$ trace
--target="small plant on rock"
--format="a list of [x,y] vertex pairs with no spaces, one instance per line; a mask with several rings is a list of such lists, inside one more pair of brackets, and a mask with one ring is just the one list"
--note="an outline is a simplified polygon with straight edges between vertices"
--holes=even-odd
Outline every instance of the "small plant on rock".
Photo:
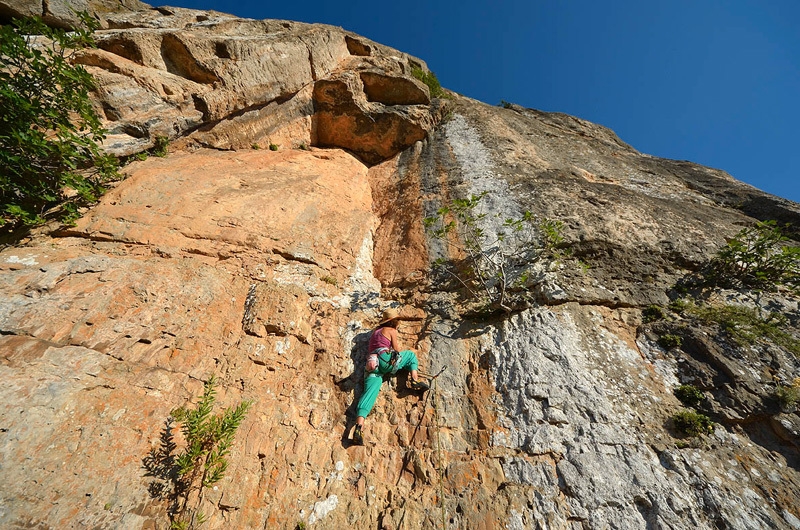
[[798,403],[800,403],[800,377],[795,378],[791,386],[779,385],[776,389],[775,394],[782,411],[787,412],[793,412],[797,407]]
[[272,151],[278,151],[279,147],[277,144],[271,143],[269,145],[269,150]]
[[680,347],[682,344],[682,339],[680,336],[672,334],[666,334],[659,337],[658,342],[659,345],[666,349],[670,349]]
[[[252,401],[245,401],[216,415],[212,414],[216,396],[216,378],[212,375],[204,385],[204,392],[195,408],[181,407],[172,411],[161,437],[161,446],[154,450],[142,461],[148,475],[157,478],[150,486],[150,492],[153,497],[170,499],[170,528],[174,530],[190,530],[199,526],[206,520],[206,516],[198,509],[202,503],[205,488],[212,486],[223,478],[229,464],[227,459],[237,430],[251,405]],[[172,431],[173,420],[179,423],[186,444],[182,452],[174,454],[177,447]]]
[[431,71],[425,71],[419,67],[413,66],[411,71],[412,76],[418,79],[428,86],[431,98],[439,98],[446,97],[447,94],[441,86],[439,81],[435,74]]
[[741,346],[751,345],[760,340],[768,340],[796,355],[800,355],[800,341],[783,329],[788,324],[785,316],[778,313],[770,313],[765,317],[760,316],[757,310],[745,307],[732,305],[716,306],[707,305],[699,306],[692,305],[687,308],[688,313],[705,323],[715,323],[737,344]]
[[671,311],[677,314],[682,315],[692,303],[686,300],[682,299],[676,299],[669,303],[668,307]]
[[157,157],[166,157],[168,153],[169,138],[165,136],[159,135],[154,138],[154,145],[150,150],[153,155]]
[[800,289],[800,246],[789,244],[789,238],[782,231],[775,221],[758,222],[754,227],[745,228],[733,237],[701,271],[701,279],[697,282],[702,285],[737,288],[741,287],[773,290],[776,286],[784,285],[794,290]]
[[674,394],[684,406],[696,409],[704,399],[703,393],[698,389],[692,385],[680,385],[673,390]]
[[703,414],[687,410],[683,410],[673,415],[672,420],[676,430],[681,433],[688,436],[699,436],[705,434],[711,434],[714,430],[714,425],[710,418]]
[[438,209],[435,215],[424,219],[425,228],[431,237],[444,243],[448,249],[464,257],[457,259],[440,258],[434,262],[435,269],[443,272],[456,280],[469,293],[469,298],[479,306],[490,312],[496,309],[511,311],[514,305],[521,302],[528,288],[532,265],[546,258],[554,260],[563,255],[562,222],[546,219],[538,222],[530,212],[526,212],[519,218],[496,219],[499,228],[496,233],[483,228],[486,223],[488,214],[479,212],[478,206],[486,192],[463,199],[455,199],[449,204]]
[[649,323],[664,319],[665,316],[664,311],[660,306],[656,305],[651,305],[642,311],[642,319],[644,323]]

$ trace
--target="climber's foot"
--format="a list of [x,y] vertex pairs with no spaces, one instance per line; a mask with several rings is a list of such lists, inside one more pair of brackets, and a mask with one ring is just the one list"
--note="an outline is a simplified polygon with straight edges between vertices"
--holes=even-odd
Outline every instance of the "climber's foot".
[[430,386],[425,382],[417,380],[412,380],[409,384],[409,388],[414,391],[423,392],[429,390]]
[[354,445],[364,445],[364,441],[362,431],[362,427],[357,424],[353,432],[352,439]]

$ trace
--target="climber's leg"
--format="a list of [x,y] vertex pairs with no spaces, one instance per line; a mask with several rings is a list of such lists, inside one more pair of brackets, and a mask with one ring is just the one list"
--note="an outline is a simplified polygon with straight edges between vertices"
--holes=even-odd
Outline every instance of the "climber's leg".
[[364,389],[357,406],[358,424],[363,425],[364,418],[371,412],[380,391],[381,386],[383,382],[383,378],[382,374],[372,373],[366,376],[364,380]]

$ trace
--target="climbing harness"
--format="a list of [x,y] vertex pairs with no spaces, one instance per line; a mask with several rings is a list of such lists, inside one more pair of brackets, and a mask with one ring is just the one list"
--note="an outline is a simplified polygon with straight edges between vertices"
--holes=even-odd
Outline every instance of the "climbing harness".
[[[385,347],[381,347],[369,352],[367,357],[366,372],[373,372],[378,369],[381,360],[388,363],[390,368],[389,373],[396,374],[398,370],[398,365],[401,358],[400,353],[392,349]],[[381,356],[387,353],[391,354],[388,361],[381,359]]]
[[398,369],[397,365],[400,359],[400,353],[392,349],[390,352],[390,359],[389,363],[391,367],[391,373],[395,375]]

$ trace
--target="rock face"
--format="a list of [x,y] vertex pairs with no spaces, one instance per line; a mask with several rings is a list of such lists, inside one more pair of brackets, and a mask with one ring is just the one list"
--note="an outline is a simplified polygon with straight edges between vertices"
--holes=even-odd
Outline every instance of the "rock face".
[[[336,28],[279,21],[250,21],[212,12],[164,8],[107,15],[99,49],[80,57],[100,81],[96,102],[109,121],[108,150],[126,155],[149,148],[160,134],[171,138],[170,154],[127,164],[127,177],[71,228],[48,228],[0,251],[0,377],[1,527],[167,529],[168,503],[157,496],[143,464],[160,439],[171,409],[196,401],[211,373],[220,380],[218,401],[227,407],[249,398],[254,404],[237,434],[225,478],[198,503],[209,519],[204,528],[510,528],[595,529],[608,528],[800,528],[800,415],[778,409],[773,390],[800,375],[800,360],[785,347],[765,339],[740,347],[718,326],[678,315],[644,324],[643,310],[675,299],[674,283],[699,268],[742,226],[771,217],[800,227],[800,206],[760,192],[717,170],[640,154],[607,129],[569,116],[525,109],[492,107],[460,96],[438,101],[408,73],[423,62]],[[427,236],[422,221],[451,200],[484,193],[482,229],[525,212],[562,221],[565,253],[531,282],[529,306],[509,314],[464,315],[456,293],[429,271],[433,260],[447,256],[440,242]],[[349,441],[369,331],[386,307],[396,307],[409,319],[400,326],[401,341],[418,352],[424,371],[442,374],[424,397],[405,391],[403,374],[385,385],[365,428],[366,446],[352,446]],[[672,393],[679,383],[691,383],[705,393],[703,408],[717,424],[713,433],[694,440],[678,436],[669,418],[683,407]],[[710,300],[782,313],[787,332],[800,340],[798,298],[789,292],[761,293],[716,290]],[[667,333],[682,337],[681,346],[665,349],[657,339]]]
[[85,11],[103,23],[105,17],[115,13],[132,11],[144,11],[149,10],[150,6],[139,0],[34,0],[2,0],[0,4],[0,20],[4,23],[13,18],[40,16],[50,25],[69,29],[78,26],[81,22],[76,12]]
[[102,20],[109,29],[98,33],[98,49],[85,51],[77,61],[85,66],[98,80],[97,104],[108,121],[107,150],[122,157],[153,147],[158,136],[179,141],[181,146],[238,149],[274,145],[289,147],[316,145],[348,149],[370,166],[387,159],[426,137],[439,113],[439,105],[431,106],[427,87],[409,75],[412,67],[427,68],[422,61],[332,27],[273,20],[247,20],[220,13],[166,7],[148,11],[110,14]]

